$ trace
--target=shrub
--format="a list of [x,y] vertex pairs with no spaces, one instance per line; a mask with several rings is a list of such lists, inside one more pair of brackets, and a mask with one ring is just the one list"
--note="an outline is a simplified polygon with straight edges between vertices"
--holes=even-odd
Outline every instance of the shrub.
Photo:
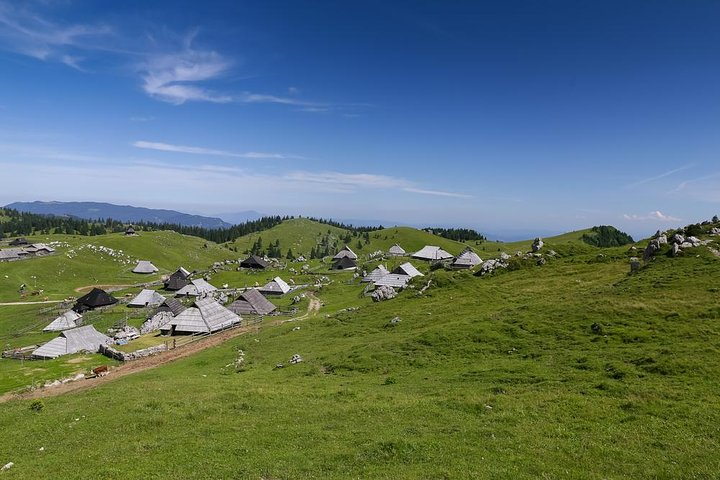
[[37,412],[41,412],[44,408],[45,406],[43,401],[38,399],[39,400],[34,400],[30,405],[30,410]]

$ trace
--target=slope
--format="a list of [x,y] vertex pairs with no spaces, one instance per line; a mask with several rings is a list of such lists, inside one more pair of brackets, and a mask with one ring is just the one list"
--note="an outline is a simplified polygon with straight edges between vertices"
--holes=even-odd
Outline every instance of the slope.
[[[342,280],[316,293],[327,305],[311,320],[264,330],[170,365],[114,381],[87,393],[45,399],[43,412],[33,412],[26,401],[6,403],[0,411],[0,427],[5,433],[0,458],[15,462],[14,478],[42,478],[61,470],[66,478],[349,478],[712,478],[720,467],[717,455],[720,419],[718,392],[720,330],[716,283],[720,260],[703,247],[683,258],[658,257],[636,275],[628,275],[628,248],[602,249],[549,260],[547,264],[480,278],[461,272],[433,272],[434,286],[420,298],[410,289],[391,301],[375,304],[357,295],[363,286]],[[354,297],[357,309],[335,308],[329,299]],[[305,359],[299,365],[286,365],[296,352]],[[245,362],[233,367],[240,348]],[[113,442],[106,442],[107,431],[113,432]],[[83,451],[82,465],[74,456]]]

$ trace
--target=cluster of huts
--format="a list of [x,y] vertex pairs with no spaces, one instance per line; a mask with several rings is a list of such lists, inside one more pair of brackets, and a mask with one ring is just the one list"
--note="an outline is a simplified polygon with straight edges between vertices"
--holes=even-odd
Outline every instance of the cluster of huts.
[[43,243],[38,243],[30,244],[27,239],[21,237],[13,240],[9,243],[10,248],[0,250],[0,261],[7,262],[21,260],[29,258],[48,255],[54,253],[55,249]]
[[[226,306],[214,298],[221,292],[204,278],[193,278],[193,273],[181,267],[164,280],[164,290],[177,298],[169,298],[155,290],[145,289],[127,302],[129,308],[153,308],[153,313],[137,334],[158,330],[165,335],[193,335],[211,333],[240,324],[244,315],[267,315],[273,313],[277,308],[266,296],[285,295],[294,289],[280,277],[275,277],[265,285],[245,290]],[[83,325],[83,313],[93,309],[116,304],[118,300],[100,288],[95,288],[78,299],[72,309],[53,320],[43,331],[60,331],[59,336],[33,351],[32,355],[37,358],[52,358],[81,351],[98,351],[101,345],[111,344],[113,339],[99,332],[91,325]],[[380,265],[362,277],[361,282],[372,284],[377,288],[404,289],[413,278],[425,276],[408,261],[390,271],[384,265]],[[455,268],[471,268],[483,262],[469,247],[456,257],[437,246],[426,246],[409,256],[414,259],[435,262],[444,262]],[[358,256],[346,245],[332,259],[332,270],[357,270]],[[269,267],[269,261],[253,254],[239,263],[242,268],[263,269]],[[139,274],[151,274],[159,271],[150,261],[140,260],[132,271]],[[389,249],[387,256],[394,257],[408,256],[403,248],[396,244]],[[186,306],[178,298],[195,297],[191,307]]]

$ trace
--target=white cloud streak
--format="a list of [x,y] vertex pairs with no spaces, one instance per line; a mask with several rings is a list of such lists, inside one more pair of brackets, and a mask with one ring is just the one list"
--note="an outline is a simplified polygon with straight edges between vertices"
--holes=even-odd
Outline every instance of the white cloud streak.
[[635,182],[629,184],[624,187],[627,189],[631,189],[639,186],[645,184],[667,177],[680,172],[686,170],[695,166],[695,164],[691,163],[665,172],[658,175],[642,179]]
[[623,217],[625,220],[632,221],[649,221],[672,222],[677,222],[682,221],[682,219],[668,215],[664,214],[658,210],[650,212],[646,215],[628,214],[624,214]]
[[472,198],[472,195],[465,194],[459,193],[442,191],[422,189],[419,188],[409,187],[402,189],[407,192],[422,194],[426,195],[439,196],[459,198]]
[[240,153],[200,147],[187,146],[170,144],[158,142],[140,141],[136,141],[131,144],[136,148],[153,150],[165,152],[189,154],[199,155],[228,157],[235,158],[258,159],[278,159],[301,158],[297,156],[274,153],[256,152],[250,152]]

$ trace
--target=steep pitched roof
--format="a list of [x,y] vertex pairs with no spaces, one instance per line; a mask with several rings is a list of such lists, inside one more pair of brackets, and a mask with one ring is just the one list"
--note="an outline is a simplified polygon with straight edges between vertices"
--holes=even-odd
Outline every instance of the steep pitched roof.
[[143,289],[139,294],[128,303],[128,306],[132,307],[136,307],[157,306],[161,304],[166,300],[164,296],[157,292],[153,290],[147,289]]
[[187,309],[171,320],[160,329],[163,331],[171,331],[175,333],[211,333],[231,326],[241,322],[241,317],[227,309],[211,298],[204,298],[196,301],[195,306]]
[[250,289],[240,294],[237,300],[229,305],[228,309],[237,314],[250,314],[265,315],[274,311],[277,307],[268,300],[256,289]]
[[217,291],[217,288],[207,282],[203,279],[195,279],[185,286],[176,292],[177,297],[178,296],[186,295],[191,296],[200,296],[200,295]]
[[164,283],[164,288],[168,290],[179,290],[181,289],[190,283],[189,276],[189,272],[181,267],[180,269],[175,272],[166,279]]
[[24,250],[28,253],[35,253],[43,251],[48,253],[52,253],[55,252],[55,249],[45,244],[41,243],[36,243],[38,244],[32,244],[24,248]]
[[389,248],[389,254],[393,255],[394,256],[401,256],[406,254],[406,251],[398,244],[396,244]]
[[373,283],[376,287],[381,286],[389,286],[395,288],[404,288],[411,279],[409,275],[389,273]]
[[79,314],[72,310],[69,310],[61,315],[55,319],[48,325],[42,331],[60,331],[77,327],[78,325],[78,320],[82,318],[82,315]]
[[150,261],[140,260],[132,271],[133,273],[148,274],[154,273],[158,271],[158,268],[153,265]]
[[406,262],[399,266],[394,269],[392,273],[398,274],[402,274],[407,275],[412,278],[419,276],[425,276],[420,272],[410,263]]
[[186,308],[181,301],[175,298],[167,298],[160,306],[158,309],[158,312],[164,311],[169,312],[176,316],[183,312]]
[[437,260],[448,259],[454,256],[441,248],[437,246],[424,246],[421,250],[412,254],[412,257],[425,260]]
[[482,259],[469,247],[467,247],[458,256],[453,263],[453,266],[457,268],[471,268],[482,263]]
[[240,266],[244,268],[250,268],[263,269],[267,267],[268,263],[262,258],[256,255],[251,255],[240,263]]
[[62,355],[75,353],[83,351],[97,352],[101,344],[108,344],[113,341],[107,336],[100,333],[91,325],[88,325],[77,328],[63,331],[58,337],[50,341],[33,351],[32,355],[39,358],[56,358]]
[[286,282],[279,277],[275,277],[275,278],[262,287],[258,289],[261,292],[267,294],[280,294],[280,295],[290,292],[291,288]]
[[377,280],[390,273],[384,265],[380,265],[373,270],[364,277],[362,278],[361,282],[373,282]]
[[350,269],[358,267],[357,266],[355,261],[349,257],[342,257],[334,262],[332,266],[331,265],[331,270],[343,270]]
[[26,251],[21,248],[10,248],[8,249],[0,250],[0,260],[14,260],[22,258],[28,254]]
[[358,258],[356,254],[346,245],[345,245],[343,249],[338,252],[333,258],[334,260],[338,260],[344,258],[348,258],[352,260],[356,260]]
[[73,310],[80,313],[90,309],[113,304],[118,303],[117,299],[111,296],[103,290],[98,288],[93,288],[89,293],[77,299]]

